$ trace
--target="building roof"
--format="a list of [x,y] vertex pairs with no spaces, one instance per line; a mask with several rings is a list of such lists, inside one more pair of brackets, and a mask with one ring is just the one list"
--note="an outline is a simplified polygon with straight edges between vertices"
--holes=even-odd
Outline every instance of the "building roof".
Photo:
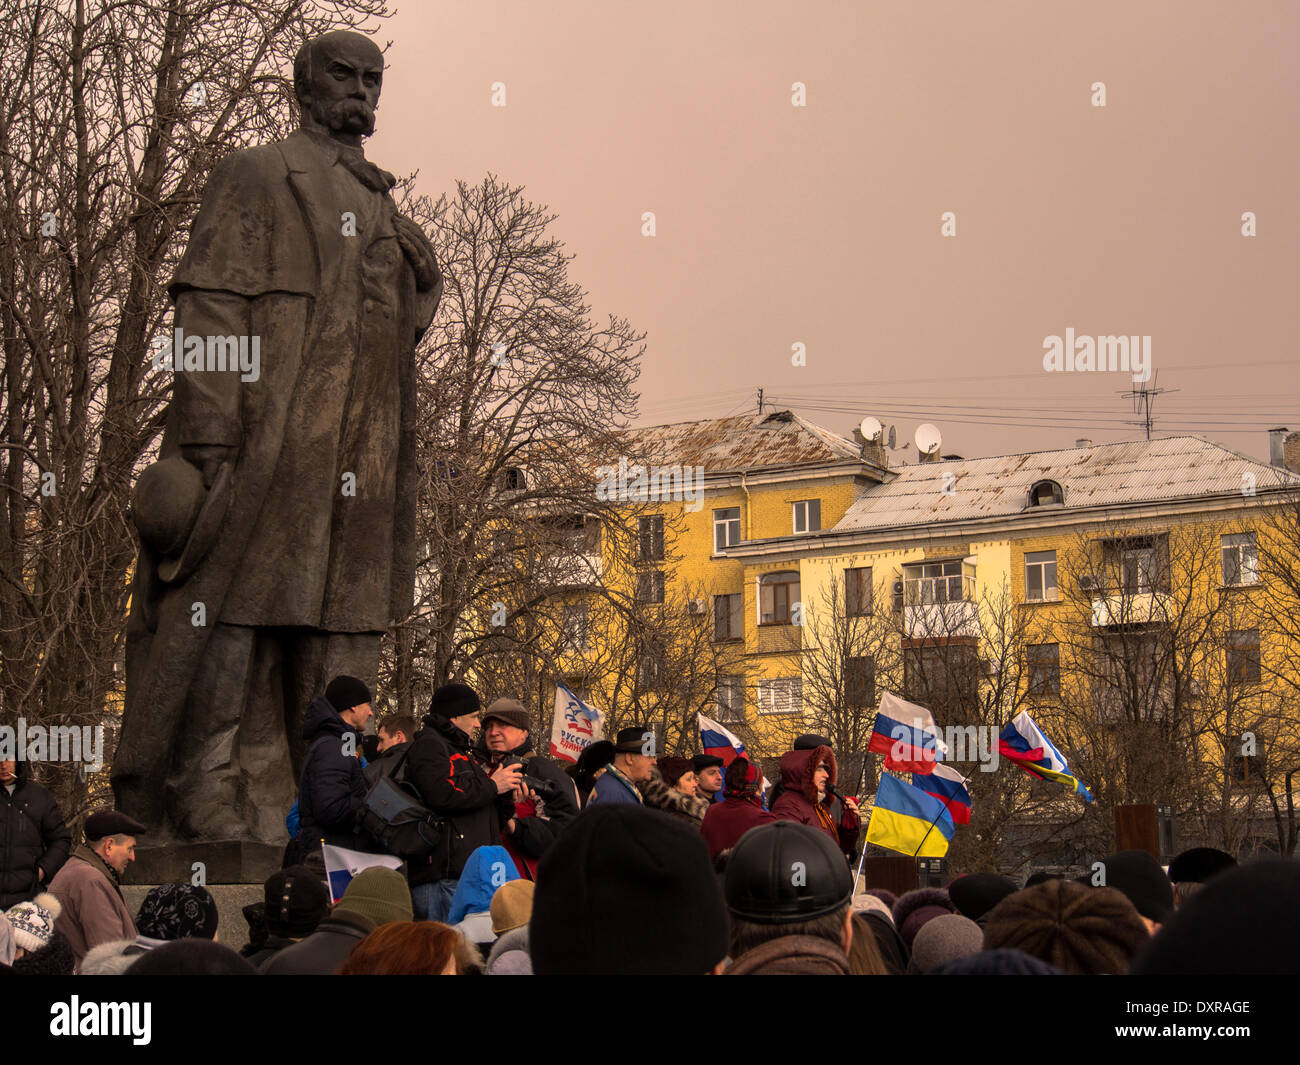
[[[1027,508],[1030,487],[1042,480],[1056,480],[1064,489],[1064,503],[1041,509],[1045,513],[1101,506],[1172,501],[1242,493],[1245,473],[1253,474],[1255,491],[1300,485],[1300,476],[1258,461],[1198,436],[1175,437],[1001,456],[896,466],[887,482],[870,486],[858,497],[835,528],[836,533],[1014,515],[1041,508]],[[950,490],[944,492],[945,475],[951,475]]]
[[639,460],[658,465],[701,466],[707,475],[777,467],[793,467],[863,461],[861,450],[853,441],[814,424],[787,410],[654,426],[628,430]]

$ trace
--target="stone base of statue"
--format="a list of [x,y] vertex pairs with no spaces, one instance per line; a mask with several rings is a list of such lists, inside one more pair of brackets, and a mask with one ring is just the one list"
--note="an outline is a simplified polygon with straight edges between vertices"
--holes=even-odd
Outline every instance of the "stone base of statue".
[[196,875],[201,873],[203,884],[260,884],[282,867],[285,846],[239,840],[219,840],[201,843],[166,843],[158,845],[137,842],[134,861],[129,865],[123,880],[126,885],[154,885],[175,882],[193,883]]

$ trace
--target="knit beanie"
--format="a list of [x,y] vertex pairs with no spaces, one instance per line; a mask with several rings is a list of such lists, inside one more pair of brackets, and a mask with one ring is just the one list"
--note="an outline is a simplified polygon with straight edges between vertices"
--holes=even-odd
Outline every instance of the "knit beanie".
[[[1161,924],[1170,917],[1174,909],[1171,881],[1155,858],[1146,850],[1130,849],[1103,858],[1104,886],[1116,889],[1126,896],[1141,915]],[[1080,881],[1091,887],[1091,876],[1086,876]]]
[[1059,970],[1036,958],[1017,950],[1000,949],[996,950],[983,950],[949,962],[930,971],[930,975],[1020,975],[1026,976],[1047,975],[1063,975]]
[[378,926],[397,921],[414,921],[413,907],[410,891],[405,878],[395,870],[383,867],[370,867],[357,874],[348,884],[337,907],[369,917]]
[[1126,974],[1136,953],[1149,939],[1146,927],[1130,901],[1115,888],[1089,888],[1073,881],[1051,880],[1007,897],[985,917],[984,945],[986,949],[1010,948],[1025,952],[1065,972],[1079,974]]
[[1275,975],[1300,973],[1300,912],[1295,901],[1300,897],[1300,864],[1293,859],[1268,859],[1249,862],[1217,875],[1176,911],[1140,954],[1133,967],[1134,974],[1209,975]]
[[493,934],[499,936],[506,932],[528,924],[532,914],[535,885],[533,881],[519,879],[506,882],[499,887],[492,897],[489,909]]
[[49,944],[53,936],[55,921],[62,911],[62,903],[52,894],[44,891],[33,899],[20,902],[4,913],[12,929],[15,945],[27,952],[35,952]]
[[182,882],[159,885],[151,889],[143,901],[136,919],[137,932],[147,938],[171,941],[189,937],[210,939],[215,938],[218,924],[218,909],[213,896],[203,887]]
[[264,919],[267,930],[271,935],[287,938],[302,938],[312,933],[329,910],[330,899],[328,891],[319,875],[303,865],[295,865],[275,872],[265,883],[265,898]]
[[1015,882],[1009,878],[992,873],[974,873],[959,877],[948,885],[947,891],[958,912],[977,923],[1003,899],[1019,890]]
[[883,916],[892,927],[893,919],[890,908],[885,902],[875,895],[868,893],[862,893],[853,897],[851,904],[854,913],[867,912],[874,912]]
[[908,972],[914,974],[927,974],[942,965],[978,952],[983,948],[983,930],[972,920],[959,914],[945,914],[928,921],[917,934],[913,943]]
[[458,717],[480,712],[482,704],[477,693],[465,683],[453,682],[439,687],[433,693],[428,711],[429,715],[449,720]]
[[12,962],[16,953],[17,945],[14,940],[13,926],[8,922],[6,915],[0,913],[0,965],[9,966]]
[[939,916],[957,912],[946,890],[934,888],[922,888],[907,892],[897,900],[892,909],[894,923],[902,939],[910,950],[917,934],[926,922]]
[[353,707],[365,704],[369,704],[372,700],[370,691],[366,684],[357,678],[346,675],[340,675],[331,680],[325,689],[325,697],[336,710],[341,713]]
[[671,816],[633,804],[597,804],[585,810],[545,853],[538,867],[530,932],[530,948],[536,974],[585,976],[595,974],[696,975],[705,974],[725,958],[728,946],[728,917],[703,837]]

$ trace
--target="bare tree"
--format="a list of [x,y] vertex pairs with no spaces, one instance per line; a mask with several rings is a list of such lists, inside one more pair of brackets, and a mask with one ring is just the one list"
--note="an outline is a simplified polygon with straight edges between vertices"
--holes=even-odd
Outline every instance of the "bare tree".
[[[0,172],[6,209],[0,213],[0,324],[3,328],[0,417],[0,711],[61,725],[102,724],[105,708],[120,700],[119,659],[135,540],[126,512],[133,475],[150,456],[161,432],[170,381],[151,370],[152,338],[164,335],[167,282],[179,256],[187,227],[212,166],[229,151],[288,134],[292,125],[290,59],[306,37],[384,17],[379,0],[332,3],[181,0],[163,5],[134,0],[92,5],[82,0],[8,0],[0,6]],[[47,776],[69,816],[77,817],[86,803],[87,782],[68,765]]]
[[[424,550],[418,568],[415,612],[393,634],[384,675],[402,709],[409,712],[427,688],[472,670],[479,656],[498,652],[503,629],[513,629],[513,619],[543,611],[574,561],[627,551],[612,519],[616,502],[597,498],[594,455],[625,453],[620,434],[635,410],[634,384],[644,337],[615,316],[602,325],[592,322],[582,289],[567,276],[571,257],[550,230],[554,217],[491,174],[475,187],[459,181],[455,198],[407,197],[402,208],[431,234],[447,281],[440,314],[416,354],[420,378],[418,539]],[[579,542],[593,529],[606,530],[598,552]],[[541,633],[545,626],[526,624],[519,632]]]

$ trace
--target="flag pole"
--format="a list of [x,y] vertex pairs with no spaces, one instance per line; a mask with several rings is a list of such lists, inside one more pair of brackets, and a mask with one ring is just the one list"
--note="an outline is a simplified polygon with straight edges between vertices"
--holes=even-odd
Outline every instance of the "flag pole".
[[[862,873],[867,843],[864,833],[861,851],[853,886],[851,897],[856,895],[858,886]],[[862,753],[862,763],[858,780],[854,795],[855,801],[860,803],[860,794],[865,778],[865,771],[867,759],[870,752],[868,748]],[[861,815],[859,810],[859,820],[861,824]]]
[[[948,797],[944,802],[943,807],[934,820],[930,823],[926,833],[918,845],[917,851],[914,853],[913,858],[919,857],[919,853],[930,833],[937,823],[938,817],[942,816],[948,809],[952,801],[952,797]],[[963,786],[969,782],[969,778],[962,776]]]

